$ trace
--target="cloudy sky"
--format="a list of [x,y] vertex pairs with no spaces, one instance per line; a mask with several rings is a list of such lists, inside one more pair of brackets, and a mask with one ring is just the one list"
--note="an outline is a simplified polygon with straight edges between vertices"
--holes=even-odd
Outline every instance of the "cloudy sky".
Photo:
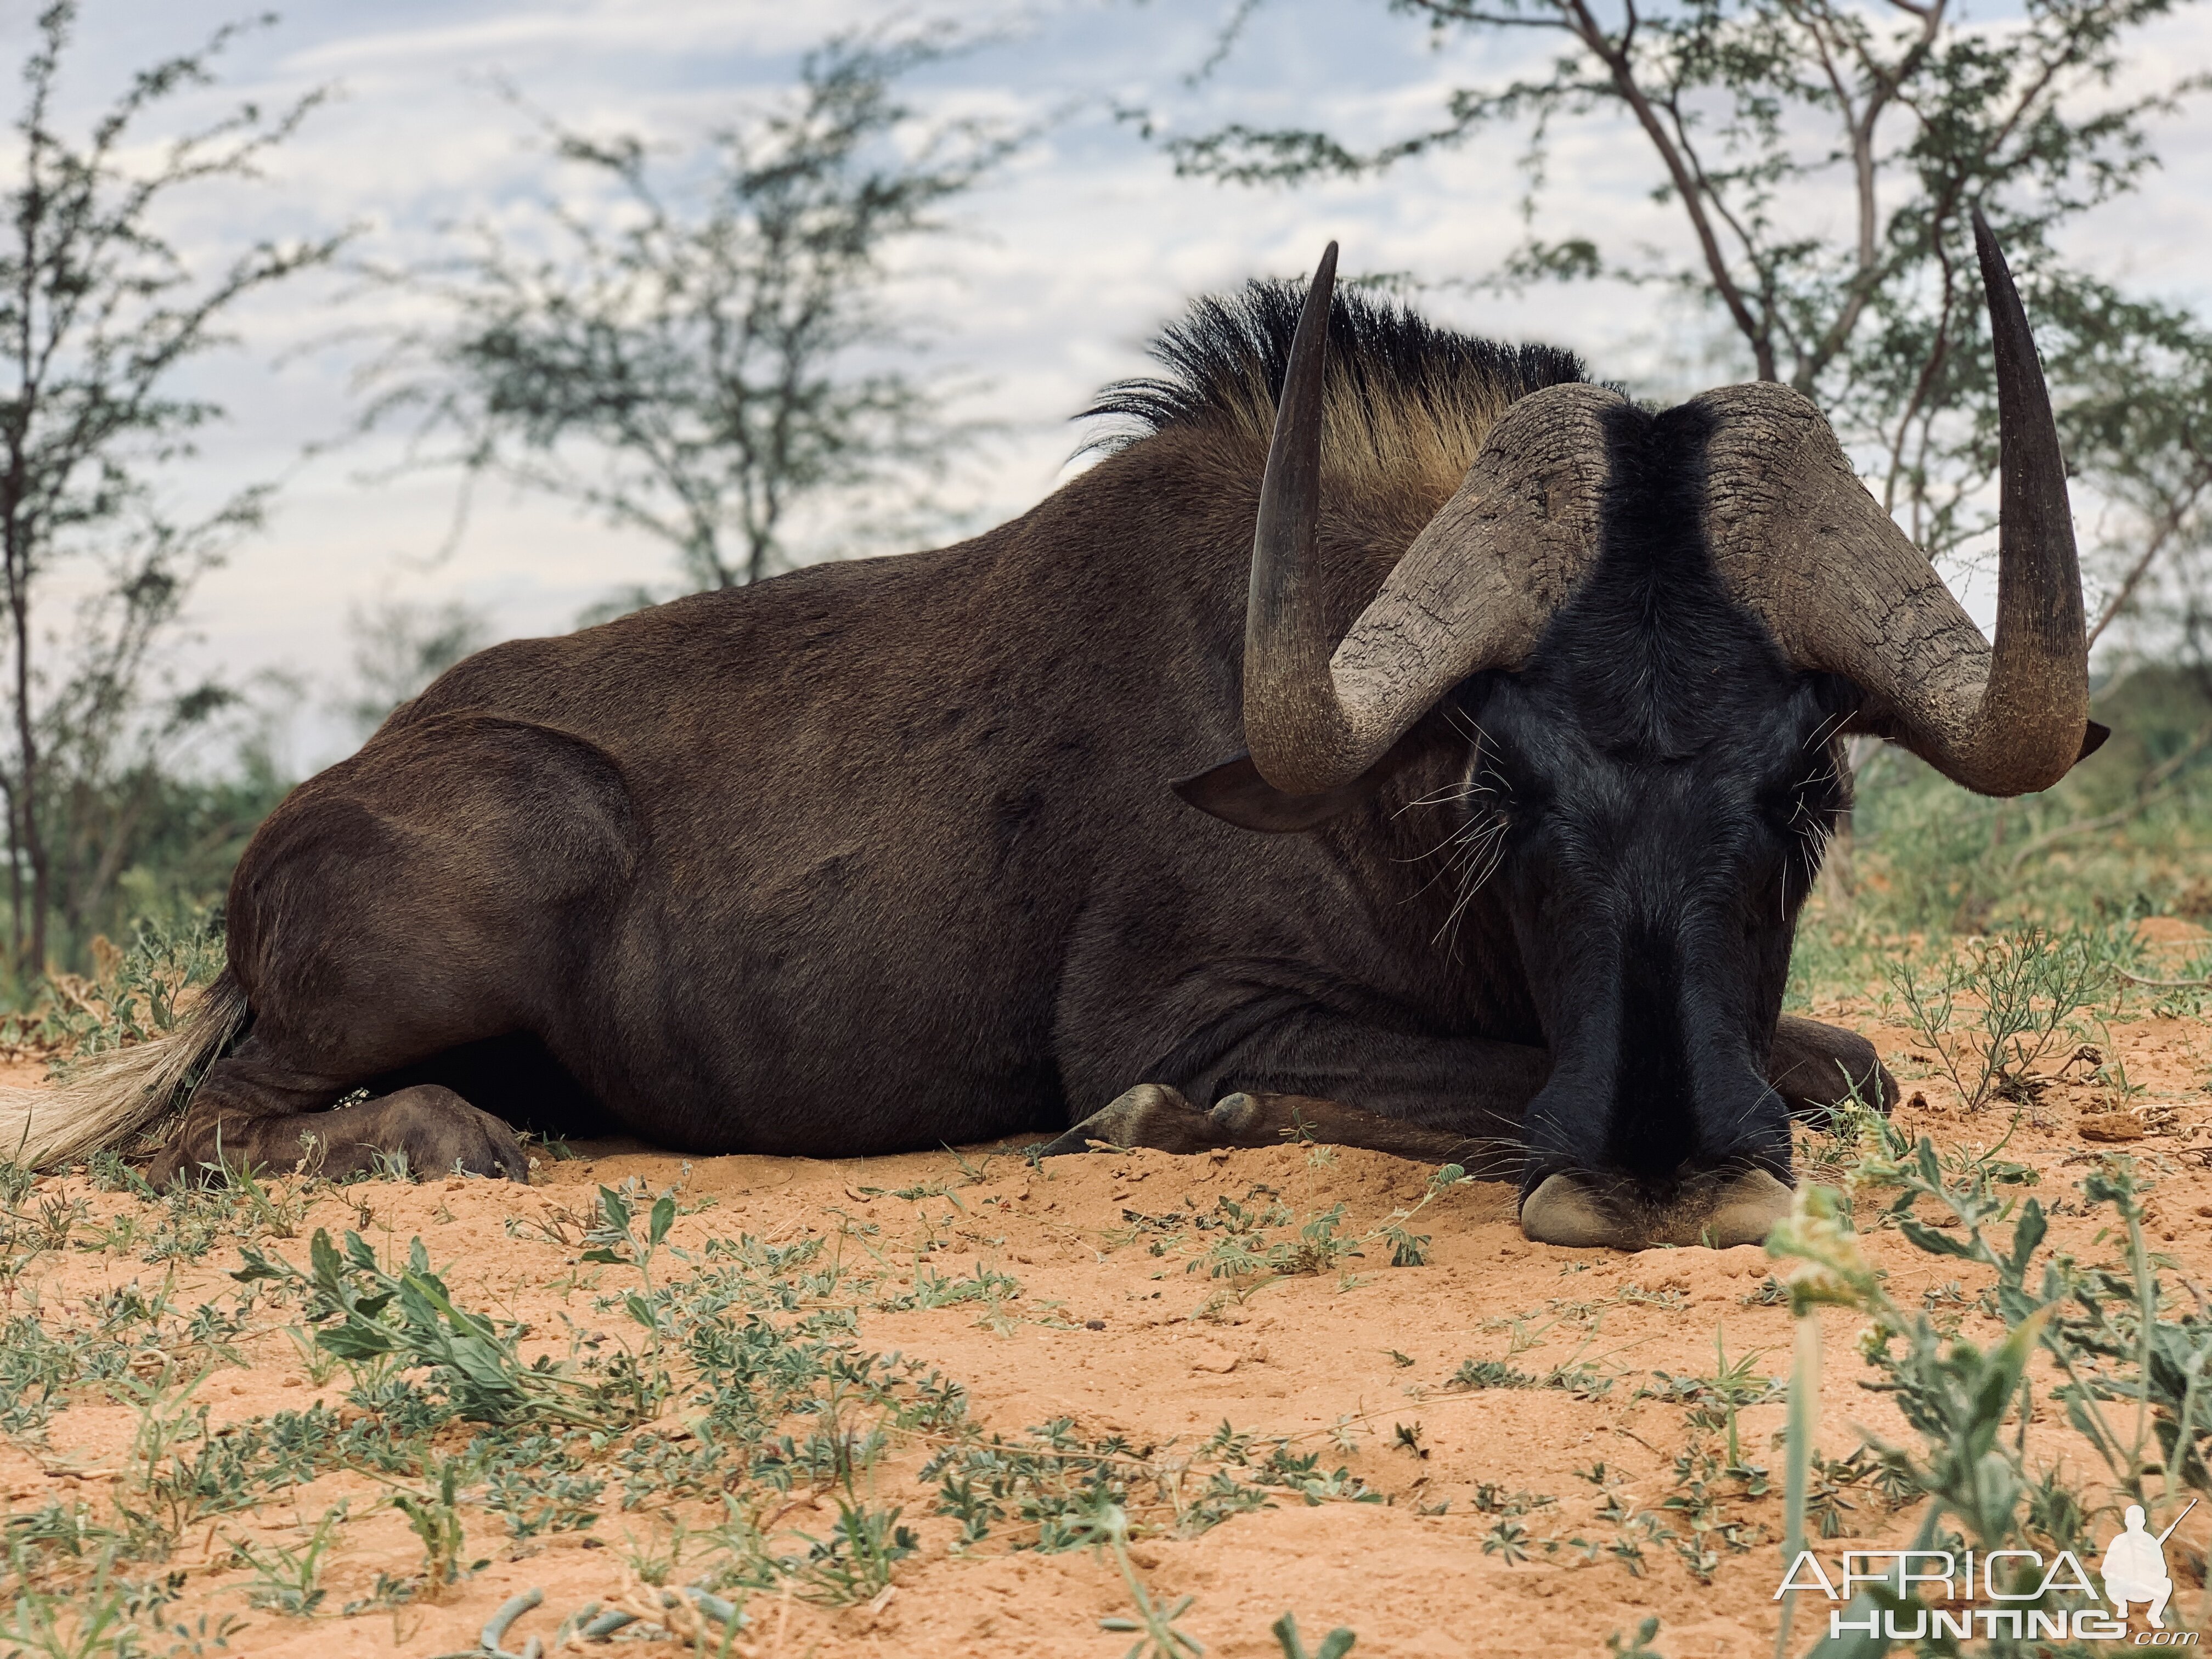
[[[358,228],[357,252],[386,262],[426,257],[456,221],[524,222],[546,192],[550,168],[526,123],[494,89],[504,81],[573,126],[682,144],[787,88],[802,51],[836,27],[947,16],[992,40],[918,77],[908,90],[926,111],[1039,124],[1043,137],[960,210],[963,235],[933,247],[898,297],[937,325],[932,373],[979,386],[968,408],[1003,424],[964,482],[969,501],[986,520],[1020,510],[1054,486],[1080,437],[1067,422],[1101,383],[1141,369],[1143,340],[1192,293],[1306,269],[1328,237],[1341,238],[1348,270],[1407,272],[1431,283],[1486,270],[1519,236],[1512,137],[1421,161],[1378,179],[1277,192],[1182,181],[1112,108],[1144,102],[1182,125],[1314,123],[1359,137],[1407,131],[1432,118],[1441,88],[1510,71],[1535,45],[1455,40],[1439,51],[1376,0],[1277,0],[1260,9],[1236,53],[1201,85],[1189,85],[1233,0],[963,0],[958,5],[808,0],[282,0],[282,21],[230,50],[221,90],[178,108],[204,117],[243,95],[272,104],[321,85],[337,91],[256,185],[209,191],[173,227],[183,246],[213,256],[248,239]],[[389,447],[358,442],[304,452],[344,435],[358,407],[359,331],[393,319],[392,302],[330,278],[269,295],[240,319],[240,343],[199,368],[196,384],[231,411],[179,488],[191,495],[262,477],[286,481],[272,526],[204,583],[192,610],[192,653],[234,674],[281,665],[308,683],[290,740],[295,766],[325,762],[348,744],[345,726],[324,707],[347,676],[349,610],[380,599],[468,599],[507,635],[561,630],[610,588],[667,576],[664,551],[549,501],[484,490],[459,547],[440,558],[455,497],[451,477],[384,477]],[[2140,194],[2100,211],[2073,252],[2106,274],[2200,307],[2212,298],[2212,104],[2154,126],[2165,167]],[[1656,394],[1707,377],[1693,322],[1638,295],[1557,289],[1506,303],[1443,289],[1427,306],[1456,324],[1579,348],[1600,372]],[[1634,134],[1585,124],[1564,131],[1553,150],[1551,228],[1672,245],[1676,227],[1647,197],[1650,179]],[[152,57],[188,48],[246,8],[220,0],[88,0],[66,82],[72,108],[91,110]],[[2144,37],[2143,77],[2212,67],[2212,15],[2187,6]],[[0,0],[11,58],[20,58],[34,6]]]

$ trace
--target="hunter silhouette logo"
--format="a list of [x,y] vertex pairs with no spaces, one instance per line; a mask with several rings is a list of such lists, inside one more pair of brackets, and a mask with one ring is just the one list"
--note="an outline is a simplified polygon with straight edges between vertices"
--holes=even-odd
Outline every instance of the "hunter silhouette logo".
[[2124,1529],[2108,1544],[2099,1569],[2106,1597],[2113,1605],[2118,1618],[2126,1619],[2130,1602],[2147,1602],[2147,1615],[2154,1628],[2164,1630],[2163,1613],[2173,1589],[2163,1558],[2163,1545],[2197,1503],[2195,1499],[2161,1534],[2153,1536],[2145,1530],[2145,1515],[2141,1506],[2129,1505],[2124,1515]]
[[[1809,1591],[1840,1606],[1829,1610],[1829,1635],[1837,1640],[1852,1633],[1902,1642],[1933,1638],[2129,1641],[2135,1646],[2195,1646],[2199,1638],[2191,1632],[2167,1632],[2164,1615],[2173,1590],[2163,1547],[2197,1504],[2194,1498],[2163,1532],[2150,1534],[2142,1507],[2129,1505],[2122,1530],[2107,1543],[2098,1567],[2102,1595],[2074,1552],[2062,1549],[2047,1565],[2040,1552],[2021,1548],[1956,1553],[1933,1549],[1881,1549],[1845,1552],[1832,1577],[1812,1550],[1801,1551],[1784,1575],[1773,1599]],[[2142,1607],[2152,1630],[2130,1636],[2128,1620],[2131,1607]]]

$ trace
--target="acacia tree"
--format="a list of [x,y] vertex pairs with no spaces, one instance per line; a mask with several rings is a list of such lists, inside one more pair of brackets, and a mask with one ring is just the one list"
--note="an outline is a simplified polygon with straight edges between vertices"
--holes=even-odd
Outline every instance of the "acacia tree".
[[386,599],[371,606],[353,608],[348,622],[353,639],[353,684],[337,706],[365,740],[399,704],[416,696],[454,663],[489,644],[493,637],[489,617],[462,599],[449,599],[434,604]]
[[[1360,150],[1322,131],[1228,125],[1165,141],[1182,173],[1247,184],[1370,173],[1510,125],[1524,131],[1528,235],[1490,279],[1505,284],[1602,278],[1676,290],[1711,307],[1758,378],[1786,380],[1820,403],[1920,545],[1947,554],[1989,530],[1984,489],[1995,462],[1994,395],[1967,216],[1979,205],[2019,272],[2061,406],[2148,368],[2158,375],[2136,391],[2166,402],[2168,422],[2196,411],[2212,343],[2187,313],[2127,299],[2063,263],[2056,236],[2154,166],[2144,123],[2203,83],[2194,78],[2136,96],[2111,93],[2142,28],[2186,0],[2028,0],[2017,22],[1970,25],[1955,0],[1686,0],[1657,8],[1633,0],[1389,0],[1389,8],[1435,33],[1539,38],[1558,47],[1540,72],[1452,89],[1433,125]],[[1548,142],[1564,122],[1626,118],[1642,145],[1655,200],[1679,212],[1686,253],[1620,251],[1585,228],[1541,235]],[[2142,514],[2118,557],[2112,593],[2132,596],[2128,574],[2160,523],[2192,510],[2130,447],[2096,443],[2077,421],[2070,449],[2101,487]],[[1226,56],[1258,4],[1240,6],[1216,57]],[[1845,235],[1826,228],[1839,203],[1850,209]]]
[[2068,298],[2088,315],[2068,318],[2069,337],[2094,344],[2062,364],[2069,392],[2064,424],[2072,463],[2099,482],[2118,520],[2099,532],[2116,580],[2090,636],[2092,644],[2112,623],[2147,599],[2159,631],[2154,646],[2167,655],[2179,649],[2199,669],[2212,697],[2212,657],[2203,640],[2212,586],[2198,562],[2212,539],[2212,337],[2195,318],[2176,307],[2129,300],[2105,285],[2084,283]]
[[153,789],[152,753],[234,700],[231,689],[210,682],[149,705],[160,643],[173,629],[195,582],[264,518],[270,489],[250,486],[198,516],[173,511],[155,480],[193,454],[194,434],[223,413],[212,401],[177,391],[178,370],[228,339],[223,325],[248,295],[331,259],[342,239],[256,244],[204,280],[158,226],[173,198],[214,179],[253,178],[267,152],[289,137],[323,96],[314,92],[274,112],[247,104],[213,124],[162,139],[145,130],[163,102],[213,82],[213,63],[240,30],[220,28],[198,50],[144,68],[81,137],[70,135],[57,109],[62,70],[78,15],[75,0],[58,0],[41,12],[27,58],[0,237],[0,559],[4,561],[9,739],[0,777],[8,813],[11,955],[19,972],[37,974],[47,964],[49,922],[59,904],[75,915],[116,875]]
[[925,477],[963,434],[941,420],[940,398],[888,356],[902,337],[881,304],[889,256],[901,243],[944,228],[937,211],[1003,160],[1019,137],[971,121],[918,131],[894,83],[945,50],[939,36],[896,41],[837,38],[805,58],[795,99],[709,137],[702,154],[670,163],[635,137],[592,137],[540,118],[555,156],[584,174],[584,195],[547,205],[548,252],[527,250],[488,226],[477,227],[469,254],[395,277],[440,301],[445,321],[404,335],[374,369],[366,424],[413,419],[411,463],[459,463],[471,478],[491,472],[570,500],[669,544],[689,587],[722,587],[759,580],[795,559],[794,514],[828,495]]

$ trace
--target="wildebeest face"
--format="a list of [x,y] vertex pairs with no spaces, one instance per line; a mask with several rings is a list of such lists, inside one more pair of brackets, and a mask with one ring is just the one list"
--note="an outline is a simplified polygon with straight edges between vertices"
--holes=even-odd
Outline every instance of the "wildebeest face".
[[1754,622],[1722,603],[1701,605],[1694,648],[1656,671],[1646,653],[1622,653],[1589,607],[1571,607],[1522,673],[1492,676],[1462,702],[1480,735],[1467,778],[1465,837],[1484,854],[1474,867],[1509,921],[1553,1069],[1523,1121],[1526,1194],[1563,1174],[1585,1200],[1555,1242],[1694,1242],[1711,1223],[1717,1194],[1752,1170],[1789,1179],[1790,1131],[1784,1104],[1765,1080],[1767,1054],[1784,990],[1795,921],[1846,795],[1835,744],[1847,689],[1825,677],[1793,675]]
[[1834,677],[1794,672],[1765,624],[1735,600],[1715,563],[1705,534],[1711,411],[1693,404],[1656,416],[1620,403],[1602,416],[1607,465],[1593,564],[1516,672],[1481,675],[1459,698],[1479,737],[1468,784],[1469,834],[1494,840],[1493,899],[1509,917],[1553,1067],[1524,1122],[1527,1194],[1560,1175],[1531,1224],[1557,1239],[1695,1240],[1709,1225],[1717,1191],[1746,1183],[1777,1195],[1752,1172],[1789,1177],[1788,1118],[1764,1073],[1788,970],[1794,923],[1844,796],[1832,744],[1857,695]]
[[1831,746],[1842,720],[1899,741],[1968,789],[2003,796],[2049,787],[2105,735],[2087,719],[2087,638],[2062,454],[2026,315],[1986,223],[1973,220],[1990,312],[2002,435],[1997,635],[1986,641],[1928,562],[1867,492],[1818,409],[1793,389],[1762,383],[1720,389],[1657,416],[1596,386],[1553,385],[1519,398],[1492,425],[1456,493],[1430,520],[1340,639],[1327,623],[1320,506],[1334,245],[1323,254],[1285,368],[1255,525],[1243,678],[1247,760],[1178,787],[1221,816],[1258,828],[1298,829],[1334,815],[1388,774],[1413,730],[1449,699],[1482,728],[1474,781],[1495,781],[1498,860],[1489,903],[1506,905],[1554,1066],[1524,1131],[1534,1152],[1521,1217],[1528,1236],[1553,1243],[1741,1242],[1763,1236],[1787,1201],[1788,1126],[1761,1073],[1785,981],[1792,921],[1841,798]]

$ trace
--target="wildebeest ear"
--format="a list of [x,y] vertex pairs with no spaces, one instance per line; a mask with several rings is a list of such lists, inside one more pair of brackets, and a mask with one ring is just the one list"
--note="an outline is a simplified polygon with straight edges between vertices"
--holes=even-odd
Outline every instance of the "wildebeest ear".
[[2088,720],[2087,724],[2083,739],[2075,763],[2078,764],[2098,750],[2112,734],[2112,728],[2095,720]]
[[1246,750],[1201,772],[1171,781],[1170,787],[1186,803],[1236,826],[1265,833],[1290,833],[1310,830],[1345,813],[1365,801],[1422,750],[1421,727],[1418,724],[1358,777],[1323,792],[1295,795],[1278,789],[1261,776]]
[[1370,796],[1395,770],[1401,757],[1395,749],[1382,762],[1347,783],[1316,794],[1293,795],[1277,789],[1262,778],[1246,750],[1197,774],[1172,781],[1170,787],[1186,803],[1236,826],[1261,832],[1287,833],[1310,830],[1352,809]]

